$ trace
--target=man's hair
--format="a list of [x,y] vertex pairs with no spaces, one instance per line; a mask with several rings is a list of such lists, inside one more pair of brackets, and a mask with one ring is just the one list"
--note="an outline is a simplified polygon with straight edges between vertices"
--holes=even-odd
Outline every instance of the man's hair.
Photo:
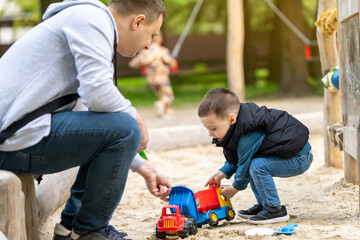
[[213,88],[207,92],[202,101],[198,109],[198,117],[205,117],[213,113],[218,117],[225,119],[231,113],[237,115],[240,107],[240,102],[236,94],[229,90],[222,88]]
[[144,14],[146,17],[146,24],[150,24],[156,20],[162,15],[163,17],[163,21],[167,20],[166,19],[167,14],[166,12],[166,8],[162,0],[112,0],[108,5],[114,7],[119,14],[123,16],[127,16],[131,14]]

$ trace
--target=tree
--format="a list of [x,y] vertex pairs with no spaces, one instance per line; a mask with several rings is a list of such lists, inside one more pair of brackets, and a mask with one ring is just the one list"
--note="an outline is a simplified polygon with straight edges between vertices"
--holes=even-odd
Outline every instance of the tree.
[[[313,91],[307,82],[307,78],[309,77],[308,65],[304,55],[305,44],[288,26],[281,22],[280,27],[280,40],[282,48],[281,55],[281,70],[280,91],[291,94],[298,93],[307,93]],[[298,1],[278,0],[280,9],[289,20],[302,32],[304,32],[304,24],[305,22],[303,14],[298,14],[303,12],[302,2]]]

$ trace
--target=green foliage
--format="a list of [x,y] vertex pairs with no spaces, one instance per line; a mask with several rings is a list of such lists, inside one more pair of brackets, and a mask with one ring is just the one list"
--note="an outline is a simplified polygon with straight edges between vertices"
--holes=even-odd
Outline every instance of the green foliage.
[[[221,87],[228,88],[226,73],[192,73],[180,72],[179,75],[170,77],[175,96],[174,106],[178,107],[198,104],[209,89],[217,87]],[[157,99],[148,86],[147,81],[145,77],[134,77],[130,78],[118,78],[118,87],[122,94],[131,101],[134,106],[139,107],[147,107],[152,106]],[[277,85],[273,83],[269,83],[265,78],[267,69],[260,69],[257,74],[259,78],[254,85],[246,86],[245,91],[246,99],[252,99],[261,96],[265,96],[273,94],[277,89]]]
[[[190,29],[189,34],[195,33],[199,34],[214,33],[221,34],[225,32],[226,20],[226,1],[204,1],[194,22]],[[171,33],[175,35],[180,35],[184,28],[186,24],[197,1],[198,0],[190,0],[186,1],[182,0],[164,0],[167,10],[168,16],[167,20],[164,25],[165,32]]]
[[307,80],[307,82],[313,89],[316,95],[323,95],[324,91],[324,87],[322,82],[321,79],[320,79],[309,77]]

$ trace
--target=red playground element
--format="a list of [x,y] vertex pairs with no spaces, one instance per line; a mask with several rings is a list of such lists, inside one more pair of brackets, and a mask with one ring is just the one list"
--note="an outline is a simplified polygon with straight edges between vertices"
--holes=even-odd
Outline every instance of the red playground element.
[[217,185],[213,186],[208,189],[199,191],[194,194],[195,196],[196,201],[199,213],[205,213],[209,210],[216,209],[220,207],[220,204],[218,196],[216,189],[217,189]]
[[146,65],[141,65],[141,75],[145,76],[146,74]]
[[178,65],[178,60],[176,59],[174,59],[174,64],[175,62],[174,66],[170,69],[170,74],[173,75],[177,75],[179,70]]
[[305,45],[305,56],[307,61],[313,60],[312,59],[312,53],[310,45]]

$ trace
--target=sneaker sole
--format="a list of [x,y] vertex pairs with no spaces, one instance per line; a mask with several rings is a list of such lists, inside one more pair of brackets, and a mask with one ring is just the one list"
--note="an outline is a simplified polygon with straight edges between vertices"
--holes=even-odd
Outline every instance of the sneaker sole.
[[255,224],[260,224],[275,223],[288,221],[290,218],[290,216],[289,215],[285,215],[287,216],[280,217],[264,220],[254,220],[256,221],[248,219],[249,222]]
[[247,215],[238,213],[239,217],[241,217],[247,219],[251,217],[254,217],[256,215]]

